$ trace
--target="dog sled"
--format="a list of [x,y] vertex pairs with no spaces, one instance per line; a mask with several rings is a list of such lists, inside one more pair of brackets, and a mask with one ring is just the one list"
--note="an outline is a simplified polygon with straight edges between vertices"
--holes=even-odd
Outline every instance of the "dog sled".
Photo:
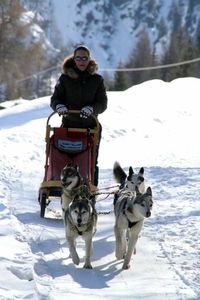
[[[100,125],[95,115],[90,116],[94,119],[96,125],[92,128],[74,128],[54,127],[52,124],[52,117],[58,113],[54,112],[48,116],[46,127],[46,135],[45,139],[46,143],[46,159],[44,169],[44,177],[39,189],[38,199],[40,206],[40,216],[44,219],[46,208],[53,199],[61,197],[62,189],[61,181],[60,177],[61,171],[67,164],[78,166],[85,183],[91,187],[94,187],[96,154],[96,149],[99,142]],[[68,114],[79,114],[80,111],[71,110]]]

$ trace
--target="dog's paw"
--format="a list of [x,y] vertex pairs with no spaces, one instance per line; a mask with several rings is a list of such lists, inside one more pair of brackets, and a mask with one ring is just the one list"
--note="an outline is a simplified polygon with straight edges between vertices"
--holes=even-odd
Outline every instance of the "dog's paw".
[[89,263],[85,263],[83,267],[83,268],[88,269],[92,269],[92,265]]
[[127,270],[130,268],[130,264],[124,263],[123,264],[122,269]]

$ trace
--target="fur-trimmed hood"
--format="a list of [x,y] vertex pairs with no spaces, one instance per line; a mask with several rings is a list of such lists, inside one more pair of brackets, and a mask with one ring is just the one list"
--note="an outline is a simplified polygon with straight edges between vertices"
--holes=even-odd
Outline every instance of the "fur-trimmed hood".
[[[77,69],[74,61],[73,56],[69,56],[71,57],[66,57],[64,60],[62,67],[63,74],[65,74],[72,78],[73,79],[77,79],[79,77],[79,73]],[[86,70],[88,73],[88,74],[92,75],[96,73],[98,69],[98,65],[94,59],[91,59]]]

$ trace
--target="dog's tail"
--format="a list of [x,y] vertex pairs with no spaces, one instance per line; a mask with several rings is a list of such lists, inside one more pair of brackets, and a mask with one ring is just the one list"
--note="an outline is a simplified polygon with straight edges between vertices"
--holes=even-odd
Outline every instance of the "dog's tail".
[[114,165],[113,169],[113,173],[114,177],[117,182],[118,183],[123,184],[125,181],[127,177],[126,173],[124,171],[121,167],[119,163],[117,162],[115,162]]

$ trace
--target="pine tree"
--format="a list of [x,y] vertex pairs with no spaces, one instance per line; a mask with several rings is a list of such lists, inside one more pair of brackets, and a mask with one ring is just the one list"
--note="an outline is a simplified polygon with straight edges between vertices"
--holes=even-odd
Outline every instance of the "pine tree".
[[[184,61],[193,59],[195,56],[195,50],[191,39],[185,27],[180,27],[176,32],[172,32],[169,47],[164,55],[162,60],[162,64],[170,64]],[[170,81],[176,78],[182,77],[193,76],[196,74],[196,68],[194,64],[186,64],[184,65],[176,66],[164,69],[161,70],[161,78],[166,81]]]
[[[114,84],[113,89],[116,91],[122,91],[127,89],[128,87],[128,86],[125,75],[123,71],[116,71],[114,79]],[[122,63],[120,61],[118,68],[118,69],[122,69],[123,67]]]
[[[198,30],[197,29],[195,38],[194,42],[194,45],[195,57],[200,57],[200,31]],[[195,63],[195,75],[196,77],[200,77],[200,62],[196,62],[198,63]],[[200,27],[200,21],[198,27],[199,29]]]
[[181,4],[173,1],[172,2],[169,12],[168,18],[172,23],[172,30],[173,32],[177,32],[181,26],[182,14],[183,16],[182,8]]
[[[161,64],[163,65],[172,64],[176,62],[179,62],[179,56],[180,58],[179,49],[177,35],[177,33],[172,32],[170,39],[169,47],[168,48],[164,54],[161,60]],[[170,81],[176,78],[176,67],[171,67],[169,68],[165,68],[160,70],[160,78],[164,80],[165,81]]]
[[[31,42],[31,28],[33,21],[28,23],[23,21],[23,18],[25,11],[21,4],[21,0],[1,0],[0,7],[1,22],[0,31],[0,79],[1,83],[0,92],[0,100],[4,100],[13,99],[22,96],[31,99],[35,88],[35,84],[24,81],[23,85],[19,80],[31,75],[48,66],[48,62],[42,40]],[[34,93],[38,93],[36,89]]]
[[[130,59],[127,65],[128,68],[150,67],[154,65],[154,57],[152,47],[150,43],[150,41],[147,30],[143,29],[139,34],[139,36],[137,44],[130,57]],[[143,71],[129,72],[127,75],[128,81],[128,85],[131,86],[131,85],[140,83],[147,80],[151,79],[152,77],[153,72],[150,70],[147,70]]]
[[[194,63],[189,63],[191,64],[186,64],[182,65],[177,68],[176,76],[179,77],[194,77],[196,74],[196,67]],[[189,39],[186,41],[185,40],[185,45],[182,51],[180,59],[181,61],[185,61],[193,59],[195,56],[195,50],[193,46],[193,44],[191,38],[187,38]]]
[[[24,38],[25,34],[26,28],[19,25],[19,20],[20,16],[23,11],[19,1],[7,0],[1,0],[0,10],[1,18],[0,43],[1,47],[0,48],[0,65],[1,63],[0,81],[3,82],[4,87],[5,95],[8,99],[17,96],[17,87],[16,83],[15,78],[19,78],[21,75],[21,71],[18,65],[17,61],[19,52],[23,51],[23,47],[20,41]],[[2,99],[3,95],[0,96]]]

